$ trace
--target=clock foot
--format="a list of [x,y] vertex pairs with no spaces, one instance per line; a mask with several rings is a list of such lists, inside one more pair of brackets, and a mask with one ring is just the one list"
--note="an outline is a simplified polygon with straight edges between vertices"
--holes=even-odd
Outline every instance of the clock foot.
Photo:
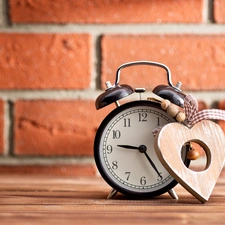
[[116,189],[112,189],[108,196],[107,195],[107,199],[111,199],[116,195],[118,191]]
[[175,189],[172,189],[168,191],[169,195],[174,199],[179,199],[175,191],[173,190]]

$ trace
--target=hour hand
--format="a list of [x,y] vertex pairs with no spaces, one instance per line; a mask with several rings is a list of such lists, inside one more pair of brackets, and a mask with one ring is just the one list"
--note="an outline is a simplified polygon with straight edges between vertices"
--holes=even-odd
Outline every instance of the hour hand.
[[118,145],[116,146],[121,147],[127,149],[139,150],[142,154],[143,153],[147,151],[147,147],[145,145],[141,145],[137,147],[138,146],[126,145]]
[[118,145],[116,146],[128,149],[135,149],[139,150],[139,147],[128,145]]

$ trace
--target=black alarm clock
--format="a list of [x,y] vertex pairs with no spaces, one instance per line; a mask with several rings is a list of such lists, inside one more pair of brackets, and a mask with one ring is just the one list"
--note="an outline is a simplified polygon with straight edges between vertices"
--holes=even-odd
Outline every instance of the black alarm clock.
[[[128,102],[120,105],[119,100],[128,96],[136,92],[140,94],[145,91],[145,88],[133,88],[127,84],[119,85],[120,75],[122,69],[128,67],[142,65],[156,66],[166,70],[168,85],[160,85],[154,88],[153,93],[164,99],[167,99],[180,107],[183,107],[185,94],[180,89],[180,82],[176,87],[172,84],[170,71],[168,67],[161,63],[148,61],[137,61],[127,63],[120,66],[117,71],[115,84],[113,86],[108,80],[106,83],[107,88],[105,92],[100,95],[96,100],[96,109],[100,109],[112,103],[116,103],[117,107],[106,116],[100,125],[95,136],[94,147],[94,156],[97,167],[101,175],[104,179],[112,188],[108,198],[112,198],[118,192],[128,196],[150,198],[160,195],[167,192],[174,198],[178,198],[173,188],[177,183],[160,162],[154,150],[154,136],[152,131],[157,127],[161,127],[169,123],[177,122],[175,118],[171,116],[164,110],[160,107],[160,101],[154,100],[137,100]],[[181,156],[184,163],[188,168],[189,162],[187,155],[188,147],[184,146],[181,152]],[[176,130],[173,134],[176,135]]]

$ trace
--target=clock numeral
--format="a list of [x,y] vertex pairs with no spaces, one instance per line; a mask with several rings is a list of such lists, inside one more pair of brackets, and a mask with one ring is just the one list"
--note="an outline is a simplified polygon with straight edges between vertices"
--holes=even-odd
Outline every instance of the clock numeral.
[[160,126],[160,119],[161,118],[157,117],[157,126]]
[[121,132],[118,130],[114,130],[112,131],[113,133],[113,139],[119,139],[121,136]]
[[147,122],[147,113],[139,113],[139,120],[137,121],[142,122]]
[[118,162],[117,161],[113,161],[112,164],[112,169],[114,170],[118,169]]
[[124,118],[124,127],[131,127],[130,118]]
[[146,185],[147,181],[146,183],[146,177],[144,175],[142,178],[141,176],[140,183],[142,185]]
[[128,181],[130,177],[131,172],[125,172],[126,177],[127,175],[126,180]]
[[112,145],[107,145],[106,150],[107,150],[107,154],[111,154],[113,150],[113,149]]

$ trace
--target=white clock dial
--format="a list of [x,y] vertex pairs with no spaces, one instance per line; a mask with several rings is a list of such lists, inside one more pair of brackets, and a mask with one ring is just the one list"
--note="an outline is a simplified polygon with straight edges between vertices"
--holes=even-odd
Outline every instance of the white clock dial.
[[95,144],[95,157],[98,168],[104,179],[115,189],[125,194],[149,195],[151,197],[161,194],[169,190],[176,185],[176,182],[162,165],[156,155],[154,148],[154,138],[152,132],[155,128],[159,127],[171,122],[175,122],[176,121],[172,118],[156,104],[149,101],[137,101],[128,103],[117,108],[108,115],[102,123],[96,135]]

